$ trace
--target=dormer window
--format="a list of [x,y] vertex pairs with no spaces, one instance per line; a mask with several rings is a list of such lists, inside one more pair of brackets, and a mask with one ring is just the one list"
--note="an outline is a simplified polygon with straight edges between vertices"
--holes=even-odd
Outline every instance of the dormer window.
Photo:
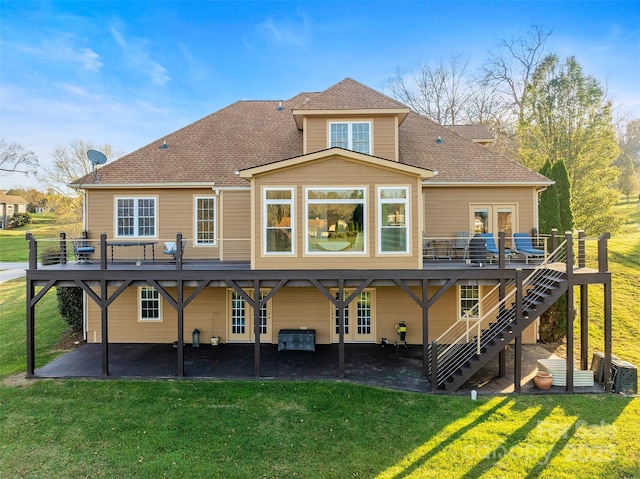
[[366,154],[371,154],[371,122],[333,122],[329,124],[329,147],[338,147]]

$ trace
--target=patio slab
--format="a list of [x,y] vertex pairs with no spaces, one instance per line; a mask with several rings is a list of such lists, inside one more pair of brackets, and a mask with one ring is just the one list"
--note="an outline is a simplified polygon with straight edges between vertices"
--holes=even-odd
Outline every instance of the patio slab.
[[[422,374],[422,346],[412,345],[407,348],[390,346],[345,344],[345,356],[344,381],[385,388],[425,393],[430,392],[430,383]],[[277,345],[265,344],[260,346],[261,379],[294,380],[338,380],[339,358],[338,345],[316,345],[316,351],[278,351]],[[185,378],[217,380],[243,379],[248,380],[254,379],[254,344],[221,344],[215,347],[205,344],[196,349],[187,344],[184,349],[184,364]],[[109,378],[147,378],[162,379],[175,378],[177,370],[177,349],[170,344],[109,344]],[[102,378],[102,344],[85,344],[35,371],[35,378]],[[481,394],[505,394],[513,392],[513,348],[508,346],[506,358],[506,376],[498,379],[498,358],[491,361],[470,380],[462,386],[458,393],[467,394],[473,388]],[[533,384],[532,380],[537,370],[537,359],[558,358],[539,345],[524,345],[523,350],[522,372],[523,376],[522,393],[542,393]],[[576,388],[576,392],[603,392],[597,383],[593,388]],[[566,391],[561,387],[553,387],[543,393],[561,393]]]

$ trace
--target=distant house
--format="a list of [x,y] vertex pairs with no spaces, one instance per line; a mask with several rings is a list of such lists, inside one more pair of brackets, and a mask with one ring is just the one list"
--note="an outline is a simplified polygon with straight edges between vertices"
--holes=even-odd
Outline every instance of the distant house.
[[[80,284],[88,294],[84,332],[88,342],[102,343],[105,355],[110,343],[179,343],[196,330],[204,337],[215,337],[228,344],[278,344],[281,330],[313,330],[315,344],[379,344],[382,338],[396,338],[399,322],[406,324],[406,342],[424,346],[426,372],[432,341],[438,341],[485,363],[516,336],[529,344],[537,340],[537,318],[545,308],[530,306],[525,319],[510,318],[508,325],[495,326],[506,310],[516,314],[516,297],[518,269],[533,270],[537,265],[511,251],[515,232],[534,232],[538,226],[538,193],[552,183],[549,179],[483,147],[458,129],[443,127],[410,110],[406,105],[348,78],[323,91],[301,93],[287,100],[239,101],[163,137],[101,168],[98,181],[93,173],[77,180],[72,186],[84,192],[86,241],[96,247],[89,264],[53,266],[27,274],[27,280]],[[492,234],[502,253],[492,256],[469,247],[475,232]],[[481,356],[479,338],[484,331],[502,338],[502,346],[494,340]],[[547,300],[554,300],[567,286],[562,282]],[[437,361],[454,364],[447,352]],[[184,359],[178,355],[179,375],[183,375]],[[108,373],[108,361],[103,358],[104,375]],[[449,387],[456,388],[464,378],[460,377]]]
[[6,229],[10,218],[16,213],[26,213],[28,202],[19,196],[7,195],[4,192],[0,191],[0,229]]

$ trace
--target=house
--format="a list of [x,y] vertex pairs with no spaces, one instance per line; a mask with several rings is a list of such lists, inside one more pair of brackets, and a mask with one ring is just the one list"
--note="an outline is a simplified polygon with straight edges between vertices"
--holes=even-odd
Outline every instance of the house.
[[0,229],[6,229],[10,219],[15,213],[27,213],[27,206],[28,202],[19,196],[13,195],[6,195],[4,192],[0,191]]
[[[85,231],[97,250],[90,264],[69,266],[63,254],[62,265],[27,272],[27,284],[76,284],[87,293],[85,328],[86,342],[103,343],[103,373],[108,374],[109,343],[183,343],[195,331],[229,344],[256,344],[256,376],[260,375],[259,344],[278,345],[282,331],[311,331],[314,344],[339,344],[342,375],[345,343],[380,343],[382,338],[396,338],[399,322],[406,323],[406,343],[424,346],[424,373],[434,374],[452,361],[449,347],[434,363],[433,340],[453,347],[465,342],[480,350],[480,332],[493,331],[505,308],[516,314],[516,292],[522,292],[522,270],[534,271],[534,264],[506,264],[505,255],[514,233],[537,230],[537,194],[553,182],[541,175],[411,111],[407,106],[349,78],[321,92],[303,92],[285,101],[238,101],[107,165],[70,185],[85,193]],[[490,267],[471,263],[465,249],[460,257],[452,248],[457,232],[493,232],[503,251]],[[515,315],[501,337],[502,341],[536,342],[539,308],[521,309],[518,327]],[[184,358],[179,347],[177,376],[184,375]],[[563,274],[553,300],[568,289]],[[159,251],[171,243],[174,255],[165,258]],[[607,282],[608,275],[597,274],[588,281]],[[494,343],[484,359],[500,353]],[[444,375],[433,388],[444,386]]]

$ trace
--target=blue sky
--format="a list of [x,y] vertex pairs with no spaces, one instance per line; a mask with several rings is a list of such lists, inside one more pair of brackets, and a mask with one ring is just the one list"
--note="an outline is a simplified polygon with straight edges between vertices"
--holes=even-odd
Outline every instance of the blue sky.
[[[35,152],[42,163],[49,163],[52,148],[79,138],[97,144],[108,143],[125,153],[136,149],[233,102],[244,99],[287,99],[302,91],[321,91],[348,76],[383,92],[385,80],[397,70],[410,71],[419,64],[438,60],[453,53],[462,54],[469,62],[469,71],[479,66],[500,40],[521,36],[534,24],[553,31],[546,48],[564,57],[574,54],[586,73],[600,79],[619,110],[640,118],[640,1],[599,2],[595,1],[475,1],[471,2],[417,1],[226,2],[206,1],[76,1],[68,2],[0,0],[0,128],[2,137]],[[20,175],[0,176],[0,188],[35,186],[33,180]]]

